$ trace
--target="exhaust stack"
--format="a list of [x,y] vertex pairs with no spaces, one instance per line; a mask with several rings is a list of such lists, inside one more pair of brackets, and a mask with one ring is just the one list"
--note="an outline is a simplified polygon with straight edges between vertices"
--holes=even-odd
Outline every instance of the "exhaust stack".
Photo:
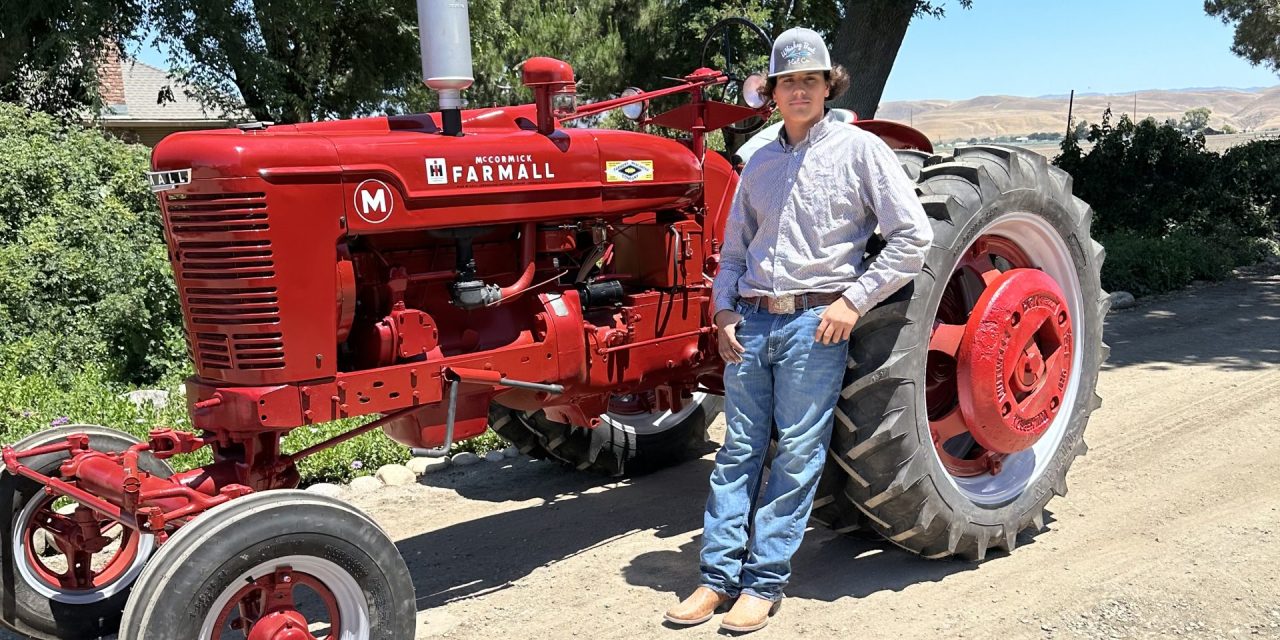
[[468,0],[417,0],[418,21],[420,33],[420,46],[424,83],[438,93],[444,135],[461,136],[461,109],[464,105],[460,92],[474,83],[469,28]]

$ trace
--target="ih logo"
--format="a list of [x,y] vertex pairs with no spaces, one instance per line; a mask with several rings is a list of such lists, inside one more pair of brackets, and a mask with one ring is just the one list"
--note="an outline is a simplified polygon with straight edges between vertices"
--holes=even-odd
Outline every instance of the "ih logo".
[[379,224],[386,221],[390,216],[394,208],[394,201],[393,190],[380,180],[370,179],[364,181],[355,189],[354,204],[357,214],[365,221],[372,224]]
[[447,184],[448,182],[446,171],[447,168],[445,158],[426,158],[425,161],[426,172],[428,184],[436,185],[441,184]]

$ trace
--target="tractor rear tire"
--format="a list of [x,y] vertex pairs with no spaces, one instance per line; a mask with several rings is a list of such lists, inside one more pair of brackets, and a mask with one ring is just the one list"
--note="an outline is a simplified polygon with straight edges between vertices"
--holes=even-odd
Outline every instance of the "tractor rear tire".
[[[107,557],[93,587],[74,589],[53,584],[51,565],[70,563],[65,554],[39,553],[35,535],[46,536],[38,521],[38,512],[52,506],[53,499],[45,494],[41,485],[24,477],[11,475],[0,466],[0,559],[0,623],[26,636],[43,640],[68,640],[99,637],[114,633],[118,627],[122,609],[154,546],[154,537],[121,530],[121,548],[111,554],[99,553]],[[22,450],[57,443],[74,434],[86,434],[93,449],[105,452],[121,452],[140,441],[131,435],[101,426],[72,424],[42,431],[16,442],[13,449]],[[22,459],[24,465],[50,477],[58,477],[60,464],[68,458],[67,453],[53,453]],[[174,473],[168,464],[145,452],[139,455],[139,467],[154,475],[166,478]],[[137,540],[126,543],[126,536],[137,536]]]
[[[849,367],[837,407],[830,454],[814,505],[814,520],[842,531],[865,525],[900,547],[929,558],[957,556],[980,561],[991,548],[1015,549],[1019,532],[1028,527],[1043,528],[1044,507],[1054,495],[1065,495],[1067,471],[1075,458],[1086,450],[1082,435],[1090,415],[1102,402],[1095,392],[1099,370],[1109,351],[1102,341],[1103,321],[1110,302],[1099,281],[1104,249],[1090,237],[1091,208],[1071,194],[1072,178],[1037,154],[1018,149],[992,146],[959,148],[953,156],[922,159],[916,184],[935,236],[921,275],[872,310],[855,326],[851,339]],[[1040,439],[982,475],[965,468],[953,473],[964,455],[935,444],[930,419],[938,419],[925,389],[946,389],[947,381],[926,378],[938,371],[947,372],[946,361],[929,350],[945,292],[949,309],[955,310],[955,286],[971,301],[982,282],[957,274],[963,257],[985,253],[988,241],[1001,246],[1017,245],[1010,253],[1027,258],[1026,272],[1038,270],[1054,279],[1070,312],[1071,352],[1058,362],[1070,362],[1069,382]],[[961,451],[975,451],[971,435],[961,433]],[[964,302],[960,307],[962,325],[977,302]],[[1003,274],[998,254],[984,256]]]
[[601,417],[602,423],[594,429],[575,428],[571,425],[550,420],[542,410],[528,412],[495,405],[490,415],[492,429],[527,455],[537,459],[554,460],[571,467],[610,476],[635,475],[674,465],[705,453],[707,449],[707,428],[722,410],[722,396],[696,392],[688,405],[674,415],[668,412],[632,414],[608,413]]
[[[138,580],[124,612],[120,635],[121,639],[176,640],[246,637],[254,624],[272,624],[268,610],[252,604],[285,602],[284,613],[298,615],[303,624],[329,623],[328,637],[408,640],[414,636],[416,601],[410,574],[394,543],[372,519],[342,501],[302,491],[281,489],[251,494],[215,507],[179,529],[157,553]],[[250,627],[237,631],[235,620],[246,618]],[[247,613],[241,602],[251,605]]]

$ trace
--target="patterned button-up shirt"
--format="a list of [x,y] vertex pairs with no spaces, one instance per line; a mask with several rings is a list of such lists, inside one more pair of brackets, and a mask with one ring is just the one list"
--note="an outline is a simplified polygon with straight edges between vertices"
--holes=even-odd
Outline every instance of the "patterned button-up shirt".
[[[828,114],[796,145],[787,144],[784,134],[752,155],[743,171],[727,223],[718,272],[713,285],[715,311],[733,307],[739,296],[774,296],[803,293],[840,292],[862,315],[920,273],[932,239],[932,229],[910,181],[892,150],[880,138]],[[887,244],[870,264],[864,264],[863,255],[877,224]]]

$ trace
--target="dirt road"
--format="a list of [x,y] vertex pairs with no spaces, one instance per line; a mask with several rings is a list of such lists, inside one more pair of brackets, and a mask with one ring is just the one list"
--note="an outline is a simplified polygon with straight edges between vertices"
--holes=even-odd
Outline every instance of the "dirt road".
[[[1013,555],[998,554],[981,564],[923,560],[885,545],[811,529],[795,560],[793,581],[780,615],[754,638],[1280,638],[1280,293],[1280,274],[1274,269],[1143,304],[1108,318],[1106,338],[1114,350],[1099,384],[1105,408],[1095,414],[1085,435],[1092,451],[1071,469],[1069,496],[1051,502],[1047,531],[1023,537]],[[387,488],[351,500],[377,518],[395,538],[412,572],[418,599],[418,638],[458,639],[682,639],[719,637],[714,623],[677,631],[660,625],[661,611],[696,585],[698,539],[711,456],[634,481],[614,483],[525,458],[425,475],[421,486]]]
[[[1106,337],[1114,350],[1098,387],[1106,402],[1087,428],[1090,453],[1071,469],[1069,496],[1051,502],[1048,530],[1032,536],[1025,532],[1016,553],[998,555],[981,564],[922,560],[888,546],[811,529],[794,562],[794,579],[780,615],[757,638],[1280,637],[1280,302],[1280,275],[1273,270],[1150,302],[1108,318]],[[634,482],[611,483],[526,459],[424,476],[424,486],[388,489],[353,500],[387,527],[412,569],[418,596],[419,638],[696,638],[717,636],[715,624],[675,631],[659,625],[662,610],[696,585],[698,539],[711,456]]]

